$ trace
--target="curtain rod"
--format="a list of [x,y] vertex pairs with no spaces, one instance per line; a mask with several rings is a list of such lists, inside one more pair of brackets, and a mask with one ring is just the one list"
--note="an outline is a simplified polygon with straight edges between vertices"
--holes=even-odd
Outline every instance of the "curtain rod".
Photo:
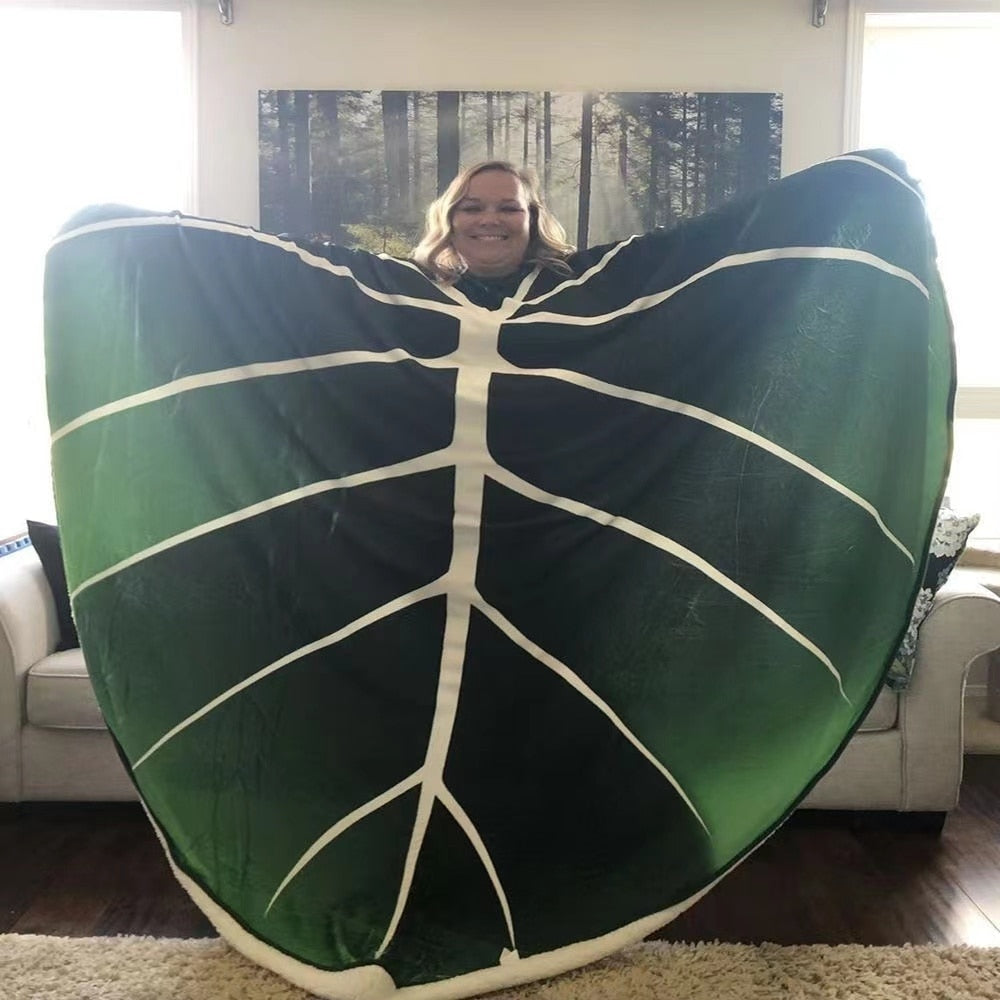
[[[825,26],[828,9],[829,0],[813,0],[812,24],[817,28]],[[234,20],[233,0],[218,0],[218,7],[221,24],[228,26],[232,25]]]

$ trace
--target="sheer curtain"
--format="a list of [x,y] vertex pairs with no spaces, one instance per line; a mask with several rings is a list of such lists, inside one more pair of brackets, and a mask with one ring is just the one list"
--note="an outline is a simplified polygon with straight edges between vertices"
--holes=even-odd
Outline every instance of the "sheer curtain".
[[163,210],[189,210],[192,169],[190,78],[182,4],[158,4],[110,10],[91,4],[0,7],[0,93],[4,94],[5,151],[0,160],[0,187],[6,238],[0,248],[0,427],[4,455],[0,507],[0,540],[23,533],[25,519],[53,520],[42,342],[42,282],[45,251],[56,230],[76,211],[91,203],[116,202]]

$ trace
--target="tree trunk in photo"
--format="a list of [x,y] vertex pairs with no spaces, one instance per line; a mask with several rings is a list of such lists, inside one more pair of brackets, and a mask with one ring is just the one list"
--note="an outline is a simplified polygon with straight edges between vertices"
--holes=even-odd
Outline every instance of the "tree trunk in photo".
[[402,222],[409,200],[409,184],[407,100],[408,94],[404,91],[381,91],[384,149],[384,160],[386,168],[387,216],[394,223]]
[[279,90],[275,92],[278,127],[277,137],[276,178],[276,193],[279,209],[274,225],[281,231],[287,231],[290,227],[292,192],[291,151],[291,119],[289,103],[289,92]]
[[663,198],[659,205],[657,216],[660,225],[671,226],[676,218],[675,206],[677,202],[675,187],[675,165],[676,143],[671,141],[675,138],[674,97],[672,93],[668,93],[663,96],[660,106],[661,114],[659,119],[662,142],[661,146],[660,175],[663,179]]
[[645,217],[645,227],[647,231],[655,228],[657,221],[657,212],[659,193],[659,169],[660,125],[655,100],[655,95],[650,95],[651,99],[648,109],[649,135],[649,170]]
[[294,180],[292,206],[291,231],[296,235],[306,236],[315,230],[311,218],[311,140],[310,117],[311,93],[307,91],[293,91],[294,154]]
[[413,148],[412,157],[413,169],[411,189],[412,199],[411,211],[421,212],[424,206],[423,183],[422,137],[421,104],[421,92],[413,92],[412,97],[413,119]]
[[534,98],[535,134],[535,168],[540,176],[543,160],[542,127],[542,101],[540,93],[536,93]]
[[720,153],[721,137],[719,133],[719,97],[715,93],[707,96],[706,139],[709,145],[706,157],[705,210],[712,210],[721,202],[724,182]]
[[522,161],[522,166],[526,168],[528,164],[529,137],[530,95],[526,91],[524,95],[523,114],[523,138]]
[[403,90],[399,95],[398,103],[395,110],[396,144],[398,152],[396,186],[399,198],[401,216],[405,221],[412,203],[410,169],[409,102],[409,92]]
[[619,109],[618,122],[619,126],[618,149],[618,171],[620,179],[623,185],[627,184],[628,176],[628,114],[624,107]]
[[487,160],[491,160],[495,159],[494,144],[494,94],[490,91],[486,91],[486,156]]
[[545,91],[543,99],[543,113],[544,121],[543,125],[544,145],[543,160],[544,164],[543,171],[544,198],[549,198],[551,187],[552,155],[552,103],[551,92]]
[[704,185],[705,168],[703,160],[704,152],[705,111],[704,107],[706,95],[700,92],[696,97],[696,122],[693,160],[692,214],[702,214],[705,208]]
[[688,216],[689,193],[688,188],[689,181],[688,170],[691,153],[689,147],[690,136],[689,127],[688,92],[682,94],[681,139],[681,212],[684,217]]
[[769,133],[769,181],[776,179],[781,176],[782,154],[781,150],[783,126],[783,99],[778,95],[772,94],[769,103],[768,129]]
[[460,149],[468,149],[468,92],[460,92],[459,96],[460,118],[459,143]]
[[725,201],[739,189],[741,167],[739,141],[742,111],[738,96],[717,94],[715,123],[716,143],[716,168],[718,175],[716,194],[717,202]]
[[512,96],[511,92],[505,92],[504,96],[505,100],[504,135],[504,155],[505,159],[510,160],[511,156],[511,128],[512,106]]
[[769,179],[769,165],[770,155],[769,140],[771,95],[767,93],[747,93],[740,96],[742,108],[739,155],[740,159],[739,184],[740,194],[759,190],[767,186]]
[[579,249],[584,249],[588,246],[591,184],[592,174],[593,123],[594,93],[588,92],[584,94],[581,117],[580,180],[577,237],[576,244]]
[[458,174],[460,158],[459,131],[459,93],[452,91],[438,91],[437,98],[437,189],[439,195],[443,193],[453,178]]
[[329,198],[325,213],[318,220],[321,230],[327,232],[335,243],[343,243],[345,234],[342,228],[344,220],[344,181],[339,104],[340,92],[333,90],[325,90],[316,92],[317,103],[320,113],[327,122],[329,151],[331,163],[331,169]]
[[[277,119],[276,90],[265,90],[258,93],[258,117],[257,122],[258,134],[258,201],[260,225],[263,230],[273,227],[274,217],[273,205],[276,186],[278,152],[276,123]],[[271,129],[272,112],[276,128]]]

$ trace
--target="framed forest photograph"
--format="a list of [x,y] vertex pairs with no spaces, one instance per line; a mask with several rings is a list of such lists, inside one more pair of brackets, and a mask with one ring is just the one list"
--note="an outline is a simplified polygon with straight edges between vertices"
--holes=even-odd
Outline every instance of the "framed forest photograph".
[[463,167],[485,160],[506,160],[536,171],[546,202],[579,248],[605,244],[699,215],[731,199],[754,192],[781,176],[782,97],[775,93],[655,92],[608,92],[261,90],[259,94],[260,229],[398,256],[407,256],[419,239],[427,206]]

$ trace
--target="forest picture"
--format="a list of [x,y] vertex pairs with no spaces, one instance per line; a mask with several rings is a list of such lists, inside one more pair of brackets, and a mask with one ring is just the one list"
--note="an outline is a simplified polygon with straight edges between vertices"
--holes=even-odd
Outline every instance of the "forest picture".
[[425,209],[462,167],[486,159],[503,159],[535,169],[546,200],[577,247],[599,245],[691,217],[776,180],[780,172],[782,107],[781,94],[664,92],[318,91],[259,91],[260,229],[401,256],[407,255],[420,237]]

